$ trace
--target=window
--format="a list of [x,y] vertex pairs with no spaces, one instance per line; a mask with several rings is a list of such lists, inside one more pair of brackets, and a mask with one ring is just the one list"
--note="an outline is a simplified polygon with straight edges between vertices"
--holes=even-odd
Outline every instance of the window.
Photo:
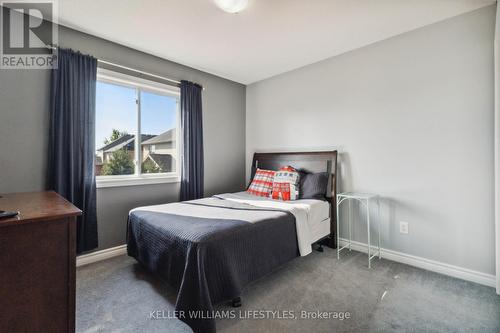
[[99,68],[97,76],[96,97],[96,125],[95,144],[96,148],[95,167],[98,187],[117,186],[178,181],[179,159],[179,99],[180,93],[178,88],[151,81],[122,74]]

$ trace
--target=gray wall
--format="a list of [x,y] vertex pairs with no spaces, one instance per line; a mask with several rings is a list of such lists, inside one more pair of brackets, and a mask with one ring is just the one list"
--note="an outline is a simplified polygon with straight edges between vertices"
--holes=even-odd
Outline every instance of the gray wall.
[[[495,118],[495,193],[495,219],[496,241],[495,240],[496,248],[496,291],[500,296],[500,23],[495,25]],[[500,22],[500,7],[497,6],[496,11],[496,22]]]
[[[383,197],[382,212],[383,222],[382,247],[494,275],[493,128],[493,47],[495,6],[491,6],[426,27],[251,85],[247,87],[247,167],[254,150],[302,150],[338,147],[341,152],[340,191],[354,190],[380,193]],[[409,222],[409,235],[399,234],[399,221]],[[354,239],[365,242],[366,230],[357,228]]]
[[[245,161],[245,86],[240,84],[171,62],[101,39],[62,27],[59,32],[59,44],[63,47],[72,48],[115,63],[173,78],[191,80],[202,84],[205,88],[203,95],[205,162],[205,190],[207,195],[215,193],[240,190],[244,187]],[[43,190],[45,186],[47,155],[50,72],[45,70],[0,70],[0,193]],[[130,209],[136,206],[178,201],[179,183],[99,189],[97,193],[98,211],[99,249],[124,244],[127,215]]]

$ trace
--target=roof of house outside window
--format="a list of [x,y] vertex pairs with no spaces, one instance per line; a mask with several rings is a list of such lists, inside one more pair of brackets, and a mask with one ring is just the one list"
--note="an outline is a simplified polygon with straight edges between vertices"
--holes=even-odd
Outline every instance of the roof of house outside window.
[[142,140],[142,145],[147,145],[163,143],[174,142],[176,138],[176,129],[174,128],[151,138],[147,140]]
[[171,171],[172,165],[172,156],[169,154],[149,154],[148,157],[149,158],[156,163],[161,170],[166,171],[166,170]]
[[[134,150],[135,140],[135,135],[129,134],[125,134],[119,138],[100,148],[98,151],[111,152],[124,148],[128,150]],[[143,142],[155,137],[155,135],[146,134],[142,134],[141,137],[141,141]]]

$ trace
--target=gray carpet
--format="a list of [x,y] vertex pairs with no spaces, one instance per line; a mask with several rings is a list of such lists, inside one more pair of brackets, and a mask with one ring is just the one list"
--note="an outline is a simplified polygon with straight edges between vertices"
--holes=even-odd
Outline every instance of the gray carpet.
[[[219,305],[216,310],[233,310],[237,316],[240,311],[261,310],[282,310],[281,316],[295,315],[297,319],[225,319],[217,321],[218,332],[424,332],[500,332],[500,296],[496,295],[494,289],[385,260],[374,261],[371,271],[366,266],[366,255],[357,252],[345,253],[338,262],[333,249],[326,249],[324,253],[314,252],[308,256],[296,259],[248,287],[242,296],[244,305],[236,310],[227,305]],[[77,269],[77,333],[106,332],[190,332],[189,327],[177,319],[162,319],[157,317],[170,315],[175,301],[175,290],[145,270],[132,259],[125,256],[116,258],[82,267]],[[350,312],[351,318],[342,320],[336,319],[300,319],[302,309],[312,314],[316,311],[339,312]],[[154,319],[150,319],[150,312],[156,310],[163,311]]]

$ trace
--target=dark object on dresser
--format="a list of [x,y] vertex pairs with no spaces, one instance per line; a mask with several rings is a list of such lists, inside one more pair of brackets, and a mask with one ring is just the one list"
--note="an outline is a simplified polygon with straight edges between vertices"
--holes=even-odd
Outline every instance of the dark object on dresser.
[[14,211],[6,211],[0,210],[0,219],[4,219],[17,216],[19,213],[20,212]]
[[18,216],[0,219],[0,332],[75,332],[75,274],[76,254],[75,241],[76,217],[81,215],[81,211],[56,193],[50,191],[43,192],[4,194],[0,197],[0,210],[20,211]]

